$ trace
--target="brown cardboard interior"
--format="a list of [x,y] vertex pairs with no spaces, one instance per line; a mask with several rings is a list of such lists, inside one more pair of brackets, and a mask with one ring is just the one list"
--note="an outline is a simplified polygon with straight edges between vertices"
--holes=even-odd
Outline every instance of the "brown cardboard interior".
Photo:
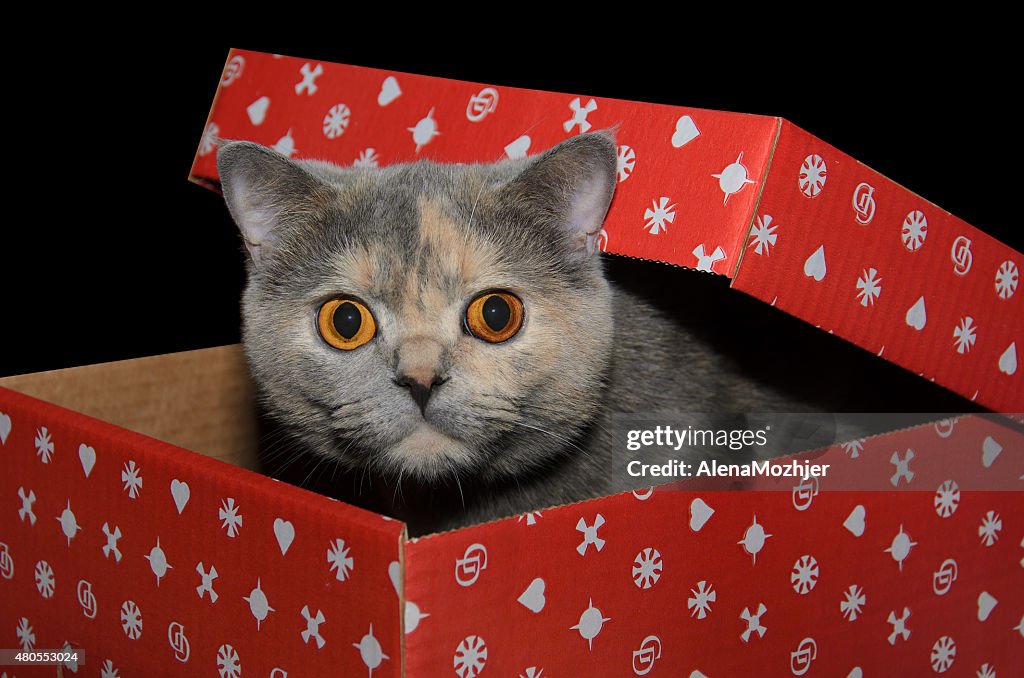
[[255,469],[258,433],[252,386],[240,345],[225,346],[0,378],[0,385],[190,450],[246,468]]

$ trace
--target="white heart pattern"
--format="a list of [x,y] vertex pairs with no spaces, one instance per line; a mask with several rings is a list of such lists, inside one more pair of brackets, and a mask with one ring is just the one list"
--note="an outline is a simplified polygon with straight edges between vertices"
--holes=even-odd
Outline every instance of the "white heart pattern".
[[924,298],[922,295],[908,310],[905,317],[906,324],[916,330],[920,331],[925,327],[927,320]]
[[700,132],[692,118],[688,115],[684,115],[677,120],[675,130],[670,141],[675,148],[680,148],[699,136]]
[[88,479],[95,464],[96,458],[96,453],[94,448],[83,443],[79,447],[78,451],[80,460],[85,475]]
[[804,272],[807,277],[814,278],[818,283],[826,277],[827,271],[823,245],[821,245],[806,259],[804,267]]
[[716,511],[708,505],[702,499],[698,498],[692,501],[689,508],[690,516],[689,526],[694,532],[699,532]]
[[254,126],[258,126],[262,124],[266,117],[267,110],[271,102],[268,96],[262,96],[250,104],[246,109],[249,119]]
[[505,152],[510,159],[520,159],[526,157],[532,141],[528,135],[522,135],[504,147]]
[[992,611],[998,603],[997,599],[986,591],[983,591],[979,596],[977,600],[978,609],[977,613],[977,617],[979,621],[983,622],[987,620]]
[[295,529],[292,523],[281,518],[276,518],[273,525],[273,529],[282,555],[285,555],[293,541],[295,536]]
[[866,508],[862,505],[857,505],[851,512],[844,522],[843,525],[847,530],[857,537],[863,536],[865,530]]
[[1000,372],[1012,376],[1017,370],[1018,363],[1015,346],[1015,342],[1011,342],[1007,348],[999,358],[998,365]]
[[982,451],[983,451],[982,460],[983,466],[986,468],[992,467],[991,466],[1002,451],[1002,445],[995,440],[990,436],[986,436],[983,442]]
[[12,427],[12,423],[10,418],[7,414],[0,412],[0,444],[6,444],[9,435]]
[[177,479],[173,479],[170,485],[170,490],[179,515],[181,514],[188,502],[190,497],[190,488],[186,483]]
[[397,80],[394,76],[388,76],[382,83],[381,89],[378,95],[377,101],[379,106],[383,107],[389,104],[399,97],[402,93]]
[[540,613],[544,608],[546,604],[545,590],[546,586],[545,581],[541,578],[535,578],[517,599],[520,604],[535,613]]

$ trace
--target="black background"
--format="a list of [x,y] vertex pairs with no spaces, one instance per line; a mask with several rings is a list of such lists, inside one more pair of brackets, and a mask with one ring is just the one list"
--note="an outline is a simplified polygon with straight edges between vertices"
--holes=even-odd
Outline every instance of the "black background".
[[372,35],[359,44],[348,33],[329,42],[295,39],[285,42],[204,39],[200,24],[188,39],[124,38],[54,39],[9,65],[8,125],[6,201],[0,246],[0,376],[215,345],[239,341],[238,299],[245,278],[237,234],[218,195],[185,180],[230,46],[505,85],[783,116],[1019,250],[1024,242],[1015,204],[1022,178],[1019,112],[1010,105],[1019,85],[1018,59],[995,36],[982,47],[924,32],[839,42],[816,33],[789,40],[774,35],[728,36],[698,46],[690,37],[669,43],[649,35],[662,29],[654,20],[643,36],[609,27],[603,36],[563,33],[532,36],[515,44],[506,36],[457,31],[403,36]]

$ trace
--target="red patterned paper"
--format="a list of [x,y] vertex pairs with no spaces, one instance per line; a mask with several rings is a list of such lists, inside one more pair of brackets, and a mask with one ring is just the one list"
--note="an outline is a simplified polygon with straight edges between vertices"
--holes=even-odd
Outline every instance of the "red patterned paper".
[[[389,577],[389,564],[399,562],[402,524],[43,402],[0,387],[0,559],[0,647],[25,649],[86,648],[86,662],[75,674],[106,678],[155,675],[235,677],[240,676],[367,675],[368,665],[376,678],[401,675],[401,641],[398,594]],[[53,675],[52,667],[5,669],[9,676]]]
[[215,138],[255,140],[296,158],[316,158],[369,167],[424,158],[458,162],[486,162],[538,152],[580,132],[616,126],[619,149],[619,185],[599,244],[607,252],[686,266],[733,277],[738,288],[999,412],[1024,410],[1018,353],[1024,350],[1024,309],[1017,289],[1023,256],[789,123],[777,118],[495,86],[244,51],[231,51],[192,170],[193,180],[213,185],[217,180]]
[[1024,436],[981,419],[966,418],[838,446],[813,460],[832,465],[829,477],[817,483],[788,479],[763,481],[751,492],[696,491],[687,482],[537,512],[455,532],[414,540],[406,546],[407,598],[417,606],[406,614],[408,677],[446,675],[450,665],[458,676],[663,676],[806,675],[815,676],[1020,675],[1024,668],[1024,513],[1020,490],[1024,464]]

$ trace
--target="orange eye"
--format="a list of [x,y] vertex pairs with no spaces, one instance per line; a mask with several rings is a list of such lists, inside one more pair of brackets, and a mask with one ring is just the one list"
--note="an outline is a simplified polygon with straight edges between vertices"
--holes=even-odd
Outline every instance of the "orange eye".
[[510,339],[520,330],[523,320],[523,304],[517,297],[507,292],[489,292],[480,295],[471,302],[467,309],[465,321],[467,330],[472,336],[491,343],[499,343]]
[[318,312],[318,328],[321,336],[330,346],[343,350],[352,350],[365,344],[375,337],[376,327],[373,316],[367,307],[355,299],[339,298],[325,302]]

